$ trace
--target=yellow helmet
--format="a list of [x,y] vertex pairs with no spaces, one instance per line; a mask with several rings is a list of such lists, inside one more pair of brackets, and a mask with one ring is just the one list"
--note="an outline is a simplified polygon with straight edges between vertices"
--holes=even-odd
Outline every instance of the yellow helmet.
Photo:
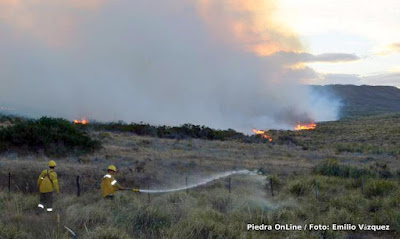
[[56,162],[54,160],[50,160],[48,164],[49,167],[55,167],[56,166]]
[[116,172],[116,167],[113,165],[109,165],[108,168],[108,170],[112,170],[112,171]]

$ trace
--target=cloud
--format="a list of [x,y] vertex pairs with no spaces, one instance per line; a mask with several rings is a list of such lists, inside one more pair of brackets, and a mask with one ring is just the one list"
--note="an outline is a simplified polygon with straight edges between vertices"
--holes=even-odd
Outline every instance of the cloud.
[[[271,1],[229,1],[204,1],[164,0],[155,7],[153,2],[134,0],[123,0],[96,5],[92,8],[78,4],[65,6],[65,1],[31,1],[26,2],[34,7],[23,6],[11,19],[25,18],[24,13],[29,13],[33,22],[26,29],[13,21],[0,25],[0,65],[0,102],[21,112],[36,116],[47,115],[71,118],[84,116],[100,120],[144,121],[149,123],[174,125],[185,123],[203,124],[217,128],[232,128],[244,131],[254,128],[290,128],[299,120],[333,120],[337,118],[338,104],[321,96],[316,97],[302,82],[316,76],[310,67],[291,69],[286,66],[299,62],[344,58],[340,57],[322,57],[304,53],[279,53],[283,51],[295,51],[301,48],[295,35],[274,25],[273,7],[269,8]],[[56,20],[49,21],[49,16],[71,20],[70,28]],[[260,52],[255,50],[260,43],[269,51]],[[60,37],[63,43],[54,47]],[[259,15],[259,7],[267,13]],[[263,18],[272,25],[262,23]],[[236,25],[245,30],[237,30]]]
[[330,62],[334,63],[339,62],[344,62],[355,61],[360,59],[359,57],[353,54],[339,53],[324,53],[326,54],[313,55],[307,56],[305,62]]
[[388,55],[393,54],[400,53],[400,42],[398,43],[392,43],[386,46],[375,52],[376,55]]
[[339,53],[327,53],[323,54],[315,55],[309,53],[301,52],[303,53],[291,52],[285,52],[281,51],[276,53],[271,57],[273,57],[278,60],[284,62],[291,62],[292,64],[303,63],[313,63],[317,62],[332,63],[344,62],[355,61],[360,59],[359,57],[353,54]]

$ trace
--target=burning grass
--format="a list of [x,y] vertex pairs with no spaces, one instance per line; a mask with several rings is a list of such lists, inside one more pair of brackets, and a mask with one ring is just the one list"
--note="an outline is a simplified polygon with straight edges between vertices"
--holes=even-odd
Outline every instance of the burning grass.
[[303,124],[299,122],[295,127],[294,129],[295,131],[302,130],[313,130],[315,129],[317,125],[314,123]]
[[74,119],[73,122],[75,124],[80,124],[85,125],[89,123],[89,121],[84,117],[82,117],[81,120]]
[[259,136],[264,139],[269,140],[267,141],[272,142],[272,138],[267,134],[267,131],[265,131],[253,129],[253,131],[252,129],[253,133]]

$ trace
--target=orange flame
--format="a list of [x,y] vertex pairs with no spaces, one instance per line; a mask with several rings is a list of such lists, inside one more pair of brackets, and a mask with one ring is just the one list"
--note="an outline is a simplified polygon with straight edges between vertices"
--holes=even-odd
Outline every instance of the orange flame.
[[259,130],[255,129],[252,130],[254,134],[259,135],[264,139],[266,139],[270,142],[272,142],[272,138],[266,134],[266,131]]
[[82,118],[80,119],[82,120],[76,120],[78,119],[73,120],[73,123],[76,124],[81,124],[85,125],[89,123],[87,119],[84,117]]
[[295,126],[294,130],[296,131],[301,130],[314,130],[316,128],[316,124],[315,123],[305,124],[301,124],[300,122]]

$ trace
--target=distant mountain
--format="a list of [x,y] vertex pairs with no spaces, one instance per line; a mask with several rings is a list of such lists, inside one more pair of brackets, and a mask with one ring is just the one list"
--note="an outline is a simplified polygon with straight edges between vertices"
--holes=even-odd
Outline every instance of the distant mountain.
[[340,114],[341,118],[353,117],[394,112],[400,112],[400,89],[392,86],[375,86],[363,85],[359,86],[351,85],[327,85],[323,86],[312,86],[317,92],[328,93],[332,94],[337,97],[342,101],[343,106]]

